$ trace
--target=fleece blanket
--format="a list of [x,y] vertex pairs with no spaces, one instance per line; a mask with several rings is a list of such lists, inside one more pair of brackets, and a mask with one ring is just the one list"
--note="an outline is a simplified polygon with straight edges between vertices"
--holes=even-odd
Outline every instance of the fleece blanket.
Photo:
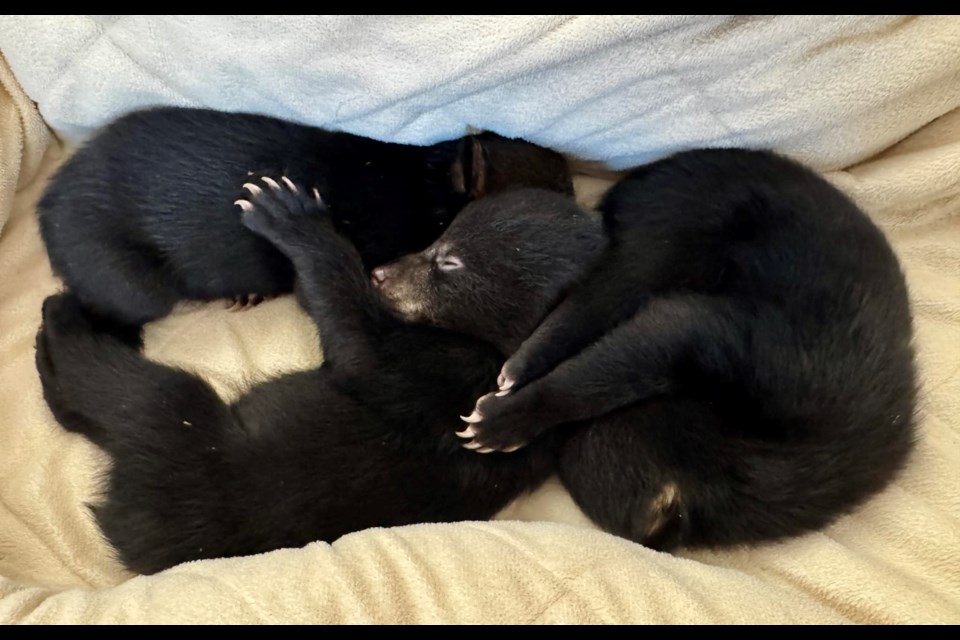
[[[960,26],[955,19],[890,17],[794,18],[738,17],[540,18],[165,19],[37,17],[0,20],[0,45],[17,77],[0,61],[0,623],[33,622],[895,622],[960,623],[960,109]],[[34,204],[50,174],[66,154],[60,139],[49,135],[40,116],[69,136],[81,136],[122,110],[160,102],[262,111],[399,140],[424,141],[461,133],[468,124],[526,136],[618,167],[686,145],[745,144],[773,147],[813,163],[868,210],[887,233],[904,264],[914,307],[922,389],[918,448],[907,469],[887,491],[820,533],[749,549],[663,555],[598,531],[582,517],[556,482],[508,507],[495,522],[424,525],[358,532],[338,541],[250,557],[190,563],[151,577],[129,577],[116,563],[83,505],[94,500],[105,460],[92,444],[61,431],[44,407],[33,363],[33,342],[43,298],[58,288],[37,233]],[[315,332],[292,299],[280,299],[239,315],[210,304],[183,308],[146,330],[147,356],[196,370],[229,399],[258,378],[319,363]],[[580,175],[577,194],[588,205],[609,183]],[[674,105],[658,93],[673,88]]]
[[955,17],[885,16],[233,16],[6,16],[0,23],[0,48],[50,126],[74,138],[132,108],[160,103],[255,111],[399,142],[422,144],[459,136],[467,126],[497,130],[623,169],[683,147],[711,145],[772,147],[824,169],[841,168],[870,157],[956,106],[960,97]]

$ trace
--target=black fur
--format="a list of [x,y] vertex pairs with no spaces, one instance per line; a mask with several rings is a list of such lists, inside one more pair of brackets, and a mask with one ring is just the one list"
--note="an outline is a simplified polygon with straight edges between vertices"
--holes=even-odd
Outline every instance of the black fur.
[[80,149],[56,174],[39,204],[40,228],[53,266],[75,296],[93,312],[133,326],[164,316],[179,299],[205,300],[270,296],[292,291],[294,270],[283,253],[239,225],[239,209],[231,203],[243,195],[240,186],[248,174],[288,175],[294,181],[317,186],[336,214],[335,227],[355,244],[367,269],[430,245],[470,199],[514,186],[532,186],[573,193],[566,162],[560,155],[528,143],[488,133],[426,147],[392,144],[256,115],[193,109],[161,108],[132,113],[112,123]]
[[563,481],[584,511],[605,529],[655,547],[734,544],[781,538],[822,527],[884,487],[904,464],[914,440],[915,379],[910,311],[904,278],[888,241],[860,209],[814,172],[772,153],[740,150],[705,150],[683,153],[635,171],[611,190],[601,205],[612,246],[590,276],[540,326],[504,366],[500,380],[508,396],[487,395],[478,402],[467,435],[477,434],[470,445],[509,450],[565,423],[559,467]]
[[[188,560],[248,554],[338,537],[363,528],[422,522],[488,518],[519,494],[538,485],[554,468],[547,441],[520,454],[479,456],[462,449],[450,426],[490,384],[505,357],[487,341],[521,342],[605,245],[601,224],[582,213],[568,198],[543,191],[518,190],[485,198],[465,208],[441,239],[446,251],[455,246],[467,267],[452,273],[438,268],[436,246],[387,268],[394,277],[376,282],[391,301],[398,273],[425,273],[435,295],[467,302],[479,290],[494,290],[505,302],[500,309],[520,319],[505,333],[498,317],[489,314],[469,326],[474,338],[448,330],[401,322],[383,308],[354,247],[333,230],[327,210],[303,188],[274,190],[257,181],[264,189],[242,222],[288,257],[295,266],[299,299],[320,330],[326,362],[317,370],[286,375],[256,386],[231,406],[223,402],[206,383],[190,373],[148,361],[112,327],[100,325],[70,293],[47,299],[37,343],[37,364],[47,402],[61,425],[101,446],[112,459],[102,504],[94,510],[100,527],[128,569],[149,574]],[[504,246],[523,252],[516,260],[499,261]],[[496,243],[476,242],[496,232]]]

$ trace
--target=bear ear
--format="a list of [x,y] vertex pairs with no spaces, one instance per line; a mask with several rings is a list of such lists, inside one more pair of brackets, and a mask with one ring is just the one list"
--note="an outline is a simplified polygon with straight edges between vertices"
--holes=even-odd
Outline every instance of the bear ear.
[[450,170],[451,188],[458,193],[465,194],[471,199],[476,199],[486,194],[489,168],[489,157],[487,151],[479,138],[475,136],[468,136],[460,140],[457,151],[456,158]]
[[450,169],[450,174],[451,187],[456,193],[465,194],[468,190],[466,176],[469,172],[470,160],[467,156],[467,151],[470,147],[472,136],[471,137],[463,138],[458,142],[456,157]]
[[471,185],[469,196],[472,200],[484,196],[486,193],[488,180],[489,166],[489,156],[486,149],[480,140],[474,136],[470,136],[471,150]]

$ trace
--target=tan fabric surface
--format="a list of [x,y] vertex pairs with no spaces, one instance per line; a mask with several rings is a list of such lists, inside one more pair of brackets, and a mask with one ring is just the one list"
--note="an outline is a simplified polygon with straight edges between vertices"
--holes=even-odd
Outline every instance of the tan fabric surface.
[[[92,445],[59,429],[44,406],[33,363],[33,342],[43,298],[57,288],[37,234],[34,205],[42,184],[62,154],[51,145],[39,173],[31,174],[47,141],[42,129],[30,125],[30,107],[0,68],[3,84],[0,138],[3,142],[0,205],[11,203],[10,185],[19,184],[9,220],[0,233],[0,622],[574,622],[960,622],[960,111],[946,115],[874,160],[830,176],[869,209],[891,237],[905,265],[914,303],[923,388],[920,446],[907,470],[889,490],[825,532],[758,549],[671,556],[657,553],[582,526],[547,523],[462,523],[359,532],[332,545],[320,544],[248,558],[192,563],[152,577],[128,579],[112,559],[83,505],[95,497],[96,474],[105,460]],[[247,380],[319,361],[313,329],[289,298],[238,315],[210,305],[187,309],[147,329],[148,355],[196,369],[229,397]],[[509,516],[583,522],[556,483],[507,510]]]
[[48,130],[32,101],[24,94],[1,53],[0,54],[0,137],[0,232],[7,219],[18,184],[24,184],[35,175],[43,159],[44,152],[50,139]]

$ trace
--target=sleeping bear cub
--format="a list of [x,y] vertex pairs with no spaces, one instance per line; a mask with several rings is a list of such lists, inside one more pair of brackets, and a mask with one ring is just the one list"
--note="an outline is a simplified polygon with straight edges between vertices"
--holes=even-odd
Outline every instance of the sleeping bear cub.
[[770,540],[821,528],[886,486],[904,464],[913,445],[916,389],[910,307],[898,260],[880,230],[850,199],[808,168],[769,152],[732,149],[688,151],[635,170],[608,193],[600,206],[612,244],[590,274],[510,357],[500,373],[499,390],[482,397],[461,433],[470,449],[512,451],[559,426],[564,436],[558,468],[565,485],[589,517],[608,530],[655,547],[726,545]]
[[[332,215],[315,189],[277,177],[255,179],[257,187],[241,204],[243,224],[288,257],[296,271],[299,300],[320,331],[325,361],[318,369],[284,375],[256,386],[233,404],[224,403],[204,381],[185,371],[149,361],[110,324],[88,313],[70,293],[47,299],[37,343],[37,364],[48,405],[64,428],[87,437],[111,456],[102,502],[93,509],[100,528],[126,566],[135,572],[152,573],[188,560],[250,554],[335,538],[367,527],[488,518],[521,493],[539,485],[554,469],[548,441],[513,455],[477,456],[463,449],[451,428],[491,382],[504,360],[606,245],[601,225],[564,196],[546,191],[516,190],[478,200],[457,216],[439,242],[369,276],[354,245],[334,230]],[[433,305],[433,317],[445,316],[444,328],[402,322],[390,312],[413,301],[406,280],[415,276],[432,297],[415,299],[418,306]]]
[[[331,209],[333,226],[354,243],[367,269],[426,247],[442,233],[457,213],[471,200],[514,187],[538,187],[571,194],[572,186],[566,160],[559,154],[527,142],[485,133],[424,147],[389,143],[258,115],[183,108],[156,108],[127,114],[99,131],[55,174],[38,206],[40,229],[53,267],[71,291],[89,310],[139,333],[139,325],[166,315],[177,301],[229,299],[233,308],[242,308],[293,290],[294,269],[287,257],[269,242],[241,226],[235,202],[250,172],[278,176],[316,186]],[[264,183],[251,179],[254,190]]]

